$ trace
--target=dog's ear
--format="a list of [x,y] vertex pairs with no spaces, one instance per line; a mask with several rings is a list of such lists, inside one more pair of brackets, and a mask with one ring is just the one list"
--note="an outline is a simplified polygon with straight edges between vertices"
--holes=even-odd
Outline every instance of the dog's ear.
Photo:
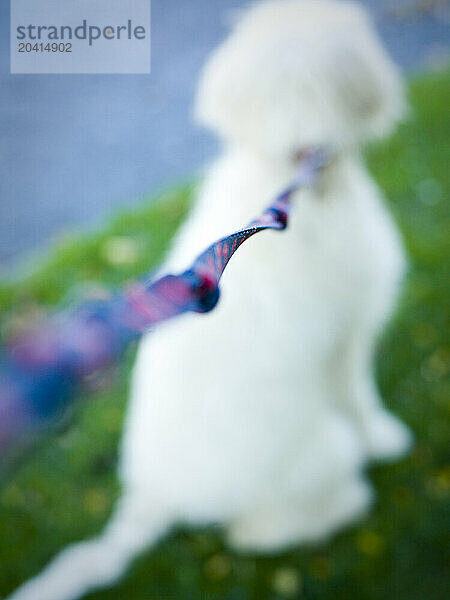
[[406,96],[403,81],[396,68],[374,36],[365,34],[372,33],[371,27],[367,27],[358,45],[358,39],[361,34],[356,34],[349,44],[343,41],[342,45],[337,45],[334,53],[330,54],[330,60],[327,66],[327,75],[339,109],[347,118],[353,129],[357,141],[387,136],[407,113]]
[[256,96],[248,91],[249,80],[249,71],[248,56],[242,60],[240,44],[235,44],[234,37],[230,37],[211,55],[202,72],[198,86],[195,107],[195,117],[202,124],[216,131],[226,139],[232,133],[237,115],[252,109],[250,105]]

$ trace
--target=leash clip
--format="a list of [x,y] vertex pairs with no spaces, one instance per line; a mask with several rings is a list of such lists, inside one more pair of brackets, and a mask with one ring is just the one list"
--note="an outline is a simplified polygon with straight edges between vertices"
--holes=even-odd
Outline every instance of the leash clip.
[[195,312],[203,313],[210,312],[215,307],[219,300],[220,294],[220,290],[214,277],[209,272],[189,270],[184,272],[183,277],[187,279],[191,288],[194,302],[195,301],[196,306],[194,309]]

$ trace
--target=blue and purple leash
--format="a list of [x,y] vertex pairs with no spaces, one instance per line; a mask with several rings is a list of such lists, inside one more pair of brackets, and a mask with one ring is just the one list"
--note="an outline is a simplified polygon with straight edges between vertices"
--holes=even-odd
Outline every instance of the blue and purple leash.
[[296,174],[292,182],[259,217],[242,229],[215,242],[199,255],[190,268],[179,275],[167,275],[155,281],[147,280],[136,282],[126,291],[101,301],[89,301],[70,311],[58,314],[37,327],[10,340],[0,355],[0,452],[50,423],[55,414],[62,412],[86,378],[117,362],[127,346],[144,332],[164,321],[188,312],[206,313],[212,310],[220,299],[219,282],[228,262],[239,247],[252,236],[267,229],[283,230],[287,227],[292,193],[300,188],[312,185],[316,180],[319,172],[329,161],[329,154],[321,148],[302,153]]

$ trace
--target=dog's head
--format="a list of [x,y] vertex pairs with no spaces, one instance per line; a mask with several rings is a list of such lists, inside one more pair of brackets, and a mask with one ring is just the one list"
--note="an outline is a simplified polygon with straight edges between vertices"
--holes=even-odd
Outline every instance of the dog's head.
[[242,15],[228,39],[214,52],[204,69],[197,97],[196,113],[200,121],[218,132],[226,141],[245,146],[253,151],[275,158],[288,159],[305,147],[321,145],[342,149],[358,145],[367,140],[386,135],[403,115],[406,106],[401,78],[382,46],[365,11],[356,3],[337,0],[270,0],[255,5]]

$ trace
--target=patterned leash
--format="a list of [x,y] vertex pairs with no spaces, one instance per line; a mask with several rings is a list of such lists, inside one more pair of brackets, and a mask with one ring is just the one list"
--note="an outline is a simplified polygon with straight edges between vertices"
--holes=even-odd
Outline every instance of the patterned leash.
[[329,163],[329,155],[321,148],[302,153],[294,180],[261,215],[246,227],[215,242],[196,259],[189,269],[179,275],[167,275],[155,281],[136,282],[125,292],[103,301],[89,301],[69,312],[60,313],[37,328],[10,340],[0,357],[0,451],[23,439],[51,422],[55,415],[61,414],[78,388],[87,377],[116,362],[130,342],[158,323],[188,312],[206,313],[212,310],[220,299],[219,282],[228,262],[239,247],[253,235],[267,229],[283,230],[287,227],[291,196],[295,190],[314,184],[321,169]]

